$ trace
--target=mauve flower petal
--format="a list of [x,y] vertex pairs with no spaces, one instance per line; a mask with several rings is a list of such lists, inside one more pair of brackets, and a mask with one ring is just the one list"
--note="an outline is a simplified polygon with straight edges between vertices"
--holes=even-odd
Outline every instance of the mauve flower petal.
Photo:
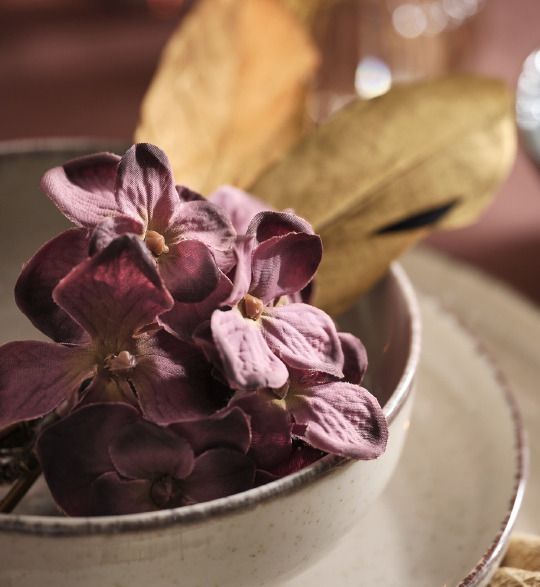
[[385,451],[388,435],[388,426],[384,415],[375,397],[362,387],[344,382],[333,382],[304,389],[295,389],[294,396],[288,404],[297,425],[306,429],[302,437],[313,446],[321,450],[344,457],[367,460],[377,458]]
[[192,336],[195,329],[205,321],[210,319],[213,311],[221,305],[231,294],[233,285],[229,279],[220,271],[219,280],[216,289],[206,298],[202,302],[188,303],[176,302],[171,310],[159,316],[159,322],[164,325],[167,331],[181,339],[188,341],[193,341]]
[[166,332],[159,332],[150,340],[141,346],[141,355],[137,357],[137,364],[131,377],[132,383],[136,391],[141,409],[147,418],[160,424],[168,424],[178,420],[200,418],[211,414],[221,407],[214,396],[213,381],[210,372],[210,366],[201,350],[194,345],[177,339]]
[[253,219],[250,224],[247,231],[248,234],[254,234],[258,244],[270,238],[278,236],[283,236],[292,232],[297,233],[304,233],[313,235],[314,231],[308,222],[292,213],[267,211],[258,213]]
[[68,219],[80,226],[91,228],[100,222],[103,218],[117,214],[122,211],[118,208],[114,194],[115,180],[120,157],[110,153],[100,153],[79,158],[69,162],[62,166],[54,168],[45,173],[41,181],[40,187],[49,197]]
[[93,231],[91,236],[89,248],[89,254],[93,255],[107,247],[113,240],[122,235],[128,233],[132,233],[142,237],[144,233],[144,226],[140,220],[124,215],[109,217],[100,222]]
[[203,419],[173,423],[168,427],[189,442],[195,454],[198,455],[212,448],[226,448],[246,453],[250,447],[251,437],[249,420],[243,410],[237,407],[232,407],[221,410],[209,417]]
[[339,378],[343,377],[344,356],[334,323],[330,317],[321,310],[306,304],[292,304],[264,309],[261,319],[263,323],[262,333],[270,348],[288,365],[293,368],[314,371],[321,371]]
[[271,474],[275,476],[275,478],[280,478],[289,475],[310,465],[323,457],[326,453],[307,444],[298,439],[295,439],[292,450],[288,458],[281,462],[271,470]]
[[202,242],[195,240],[184,240],[170,246],[170,250],[159,257],[158,262],[159,270],[164,282],[175,300],[184,303],[193,303],[202,301],[210,295],[217,288],[220,273],[213,256],[209,249]]
[[101,403],[115,403],[120,402],[125,403],[137,408],[139,406],[138,401],[129,382],[124,378],[111,377],[105,372],[100,371],[96,375],[85,389],[82,397],[79,402],[78,406]]
[[250,454],[256,462],[259,469],[269,470],[288,458],[292,449],[291,433],[292,429],[292,420],[284,401],[280,399],[272,392],[265,390],[259,390],[254,392],[247,393],[238,398],[233,399],[230,405],[239,407],[249,416],[252,436]]
[[193,471],[189,477],[185,479],[183,483],[185,496],[195,502],[204,502],[248,490],[253,486],[255,474],[255,464],[250,458],[237,451],[223,448],[209,450],[196,458]]
[[233,284],[233,288],[228,299],[224,301],[223,305],[233,306],[239,302],[249,290],[251,282],[251,259],[254,243],[253,235],[238,237],[235,244],[232,249],[236,259],[236,265],[234,269]]
[[114,469],[109,454],[109,444],[122,428],[140,419],[140,414],[133,408],[124,404],[97,404],[74,410],[70,415],[43,431],[37,442],[37,452],[45,478],[54,499],[61,509],[70,516],[90,515],[90,488],[93,481],[106,472]]
[[214,343],[221,359],[223,372],[231,388],[249,391],[264,387],[279,388],[285,384],[288,378],[288,372],[285,365],[269,348],[262,334],[260,324],[250,319],[245,319],[235,307],[229,311],[216,310],[213,314],[211,320],[211,326]]
[[193,451],[187,441],[168,429],[160,427],[148,421],[138,421],[121,429],[111,443],[109,449],[110,456],[116,470],[124,477],[131,479],[155,479],[167,474],[178,479],[182,479],[189,475],[193,469],[194,463]]
[[125,344],[137,330],[155,321],[157,315],[172,307],[173,300],[161,281],[154,262],[144,244],[137,235],[123,235],[114,241],[105,249],[74,268],[60,283],[53,292],[53,299],[95,339]]
[[236,232],[240,235],[246,234],[249,225],[254,216],[260,212],[272,210],[272,207],[250,194],[238,188],[228,185],[224,185],[216,189],[208,198],[209,201],[218,205],[228,212]]
[[5,344],[0,347],[0,429],[13,423],[32,419],[48,414],[65,400],[72,401],[82,382],[93,374],[92,355],[83,348],[65,346],[55,343],[32,341],[20,341]]
[[176,184],[175,188],[181,202],[202,201],[206,201],[206,198],[202,195],[184,186]]
[[77,265],[82,262],[88,257],[89,231],[84,228],[73,228],[65,231],[42,246],[24,266],[15,286],[15,298],[17,305],[36,327],[56,342],[73,343],[77,344],[90,340],[86,332],[60,307],[55,303],[52,297],[52,292],[61,280]]
[[156,146],[146,143],[139,143],[128,149],[122,158],[118,170],[116,181],[116,193],[117,207],[120,213],[141,219],[145,225],[161,233],[167,228],[170,218],[181,203],[176,188],[170,163],[165,153]]
[[362,381],[368,365],[368,359],[366,350],[362,342],[355,336],[349,333],[342,332],[338,332],[338,336],[341,342],[342,349],[344,354],[344,368],[343,366],[344,380],[347,382],[360,385]]
[[236,236],[236,232],[227,213],[218,206],[207,201],[193,201],[185,203],[178,207],[170,219],[170,225],[167,231],[167,236],[172,242],[182,239],[196,239],[215,249],[223,251],[230,249]]
[[249,290],[250,294],[260,299],[267,305],[273,300],[285,295],[296,293],[303,289],[313,278],[322,258],[322,242],[318,236],[299,233],[291,233],[284,236],[270,238],[261,243],[254,249],[252,257],[251,284]]
[[94,481],[90,489],[89,508],[89,515],[98,516],[126,515],[154,511],[158,509],[152,500],[151,495],[152,483],[146,479],[128,480],[122,479],[116,472],[107,472]]

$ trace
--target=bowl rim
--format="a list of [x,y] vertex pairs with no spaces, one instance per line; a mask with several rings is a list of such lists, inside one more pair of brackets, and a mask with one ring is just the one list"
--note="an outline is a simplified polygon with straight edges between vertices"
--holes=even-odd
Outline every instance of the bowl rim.
[[[74,518],[23,514],[0,514],[0,533],[15,533],[42,536],[71,536],[106,535],[162,529],[178,525],[192,525],[210,518],[217,519],[253,509],[262,504],[295,492],[338,467],[354,464],[354,460],[329,454],[312,464],[292,474],[256,488],[207,502],[154,512],[111,516]],[[387,271],[393,275],[402,293],[408,311],[410,323],[409,341],[410,349],[405,366],[397,386],[382,409],[390,426],[413,391],[413,380],[420,359],[421,343],[421,313],[416,293],[405,271],[398,262],[394,260]],[[102,150],[122,148],[119,141],[54,138],[38,139],[29,139],[0,142],[0,156],[19,156],[66,150],[87,150],[94,147]]]
[[[0,515],[0,532],[31,534],[41,536],[71,536],[104,535],[160,529],[178,525],[191,525],[210,518],[216,519],[253,509],[262,504],[299,490],[307,484],[321,477],[337,467],[353,464],[354,460],[329,454],[297,472],[259,487],[226,497],[202,503],[154,512],[98,517],[82,517],[74,518],[19,514]],[[404,296],[410,319],[410,351],[403,371],[398,384],[383,409],[389,425],[394,421],[401,408],[412,393],[414,376],[419,363],[421,346],[421,314],[416,294],[405,272],[399,263],[394,261],[391,265],[389,271],[396,280]]]

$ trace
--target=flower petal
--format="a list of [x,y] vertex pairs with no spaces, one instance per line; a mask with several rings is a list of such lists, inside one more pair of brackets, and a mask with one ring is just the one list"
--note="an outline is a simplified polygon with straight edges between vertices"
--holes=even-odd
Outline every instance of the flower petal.
[[144,233],[144,226],[141,221],[125,215],[118,215],[120,216],[109,217],[101,221],[96,227],[92,233],[90,241],[89,254],[93,255],[107,247],[114,239],[123,234],[129,233],[133,233],[142,237]]
[[245,234],[251,221],[257,213],[270,210],[272,207],[250,194],[238,188],[229,185],[225,185],[216,189],[208,198],[209,201],[218,205],[228,212],[236,232],[240,235]]
[[128,480],[122,479],[116,472],[107,472],[94,481],[90,489],[90,498],[89,515],[96,516],[126,515],[154,511],[158,509],[151,497],[151,491],[152,483],[146,479]]
[[292,213],[267,211],[258,213],[253,219],[250,224],[247,231],[248,234],[255,234],[256,242],[258,244],[272,237],[281,236],[288,234],[292,232],[299,233],[304,233],[313,235],[314,231],[308,222]]
[[196,239],[211,247],[221,251],[229,250],[234,242],[236,234],[228,214],[220,207],[207,201],[193,201],[180,205],[171,217],[170,224],[166,234],[173,242],[182,239]]
[[243,318],[237,308],[227,311],[216,310],[211,317],[211,326],[213,339],[222,362],[221,367],[231,388],[249,391],[264,387],[279,388],[285,384],[288,378],[287,368],[281,360],[271,352],[262,334],[260,325],[254,320]]
[[285,295],[296,293],[303,289],[313,278],[322,258],[322,242],[318,236],[299,233],[291,233],[281,237],[271,237],[260,244],[254,249],[252,257],[251,284],[249,290],[250,294],[263,300],[266,306],[273,300]]
[[136,408],[138,407],[138,401],[129,382],[125,379],[108,376],[106,373],[98,372],[91,382],[86,388],[82,397],[79,402],[79,406],[101,403],[115,403],[120,402],[128,404]]
[[169,220],[180,204],[179,198],[174,181],[171,166],[165,153],[156,146],[146,143],[138,143],[127,150],[120,162],[116,180],[116,195],[117,207],[120,213],[140,219],[146,225],[162,234],[169,225]]
[[196,420],[172,423],[169,428],[179,435],[188,440],[196,455],[200,454],[210,449],[217,448],[227,448],[245,453],[249,450],[251,440],[249,420],[243,410],[237,407],[224,409],[207,418]]
[[61,308],[54,301],[52,295],[53,290],[64,277],[76,266],[88,257],[89,237],[88,229],[82,228],[74,228],[65,231],[42,246],[25,265],[15,285],[15,297],[17,305],[36,327],[56,342],[75,343],[81,343],[87,341],[89,337],[80,326]]
[[112,345],[117,340],[122,346],[140,328],[155,321],[156,316],[172,307],[173,300],[161,281],[153,260],[140,238],[134,235],[123,235],[114,241],[105,249],[76,267],[63,279],[53,292],[54,300],[95,339],[111,341]]
[[69,162],[62,166],[54,168],[45,173],[40,183],[41,188],[69,220],[80,226],[92,228],[104,218],[119,213],[114,194],[115,179],[120,157],[110,153],[100,153],[79,158]]
[[202,302],[188,303],[176,302],[171,310],[163,314],[159,318],[159,322],[164,325],[169,332],[181,339],[188,341],[193,341],[192,336],[195,329],[205,321],[210,319],[212,314],[215,309],[224,303],[231,294],[233,285],[229,279],[220,271],[219,280],[216,289],[206,298]]
[[206,198],[202,195],[184,186],[176,184],[175,188],[181,202],[202,201],[206,201]]
[[189,475],[193,469],[194,461],[193,451],[188,442],[171,431],[141,419],[121,429],[111,443],[109,449],[111,459],[116,469],[122,476],[132,479],[154,479],[168,474],[178,479],[182,479]]
[[10,342],[0,347],[0,429],[12,423],[33,419],[48,414],[64,401],[73,399],[83,381],[94,373],[91,354],[82,348],[71,348],[55,343],[32,341]]
[[177,339],[165,332],[161,332],[141,346],[141,355],[137,357],[137,364],[131,377],[132,383],[136,391],[141,408],[147,418],[160,424],[166,424],[183,419],[193,419],[207,416],[224,406],[225,400],[216,396],[209,364],[201,351],[194,345]]
[[327,453],[313,447],[297,438],[296,437],[293,446],[292,451],[289,458],[279,463],[276,467],[272,468],[271,473],[276,478],[280,478],[293,473],[315,462],[327,454]]
[[72,516],[90,515],[90,487],[94,480],[104,473],[114,469],[109,454],[109,445],[122,428],[140,419],[140,414],[133,408],[124,404],[97,404],[74,410],[70,415],[43,431],[37,441],[37,452],[47,483],[56,502],[65,513]]
[[293,368],[324,372],[339,378],[343,377],[342,369],[344,362],[344,358],[340,342],[335,325],[331,318],[321,310],[310,305],[296,303],[288,305],[264,309],[261,319],[263,323],[262,333],[270,348],[288,365]]
[[158,260],[159,270],[164,282],[175,300],[182,303],[189,303],[200,302],[212,294],[218,285],[220,273],[212,253],[202,242],[195,240],[184,240],[170,246],[169,252],[160,256]]
[[249,290],[251,282],[251,259],[254,243],[254,239],[253,235],[249,235],[237,238],[232,250],[236,259],[236,265],[234,269],[234,275],[232,279],[233,283],[233,288],[228,299],[222,304],[232,306],[238,303]]
[[261,390],[244,394],[238,398],[233,399],[230,405],[239,407],[249,416],[252,436],[250,454],[256,462],[259,469],[269,470],[290,457],[292,446],[292,420],[284,401],[280,399],[272,392],[265,390]]
[[388,435],[388,426],[384,415],[375,397],[362,387],[344,382],[334,382],[302,389],[296,388],[288,403],[290,409],[298,426],[304,428],[303,438],[315,448],[344,457],[367,460],[377,458],[385,451]]
[[255,464],[250,458],[237,451],[224,448],[219,448],[207,451],[196,458],[193,472],[183,483],[185,496],[195,502],[204,502],[230,495],[250,489],[253,485],[255,474]]
[[355,336],[349,333],[342,332],[338,332],[338,336],[341,342],[342,349],[344,354],[344,368],[343,366],[344,380],[347,382],[360,385],[362,381],[368,365],[368,359],[366,350],[362,342]]

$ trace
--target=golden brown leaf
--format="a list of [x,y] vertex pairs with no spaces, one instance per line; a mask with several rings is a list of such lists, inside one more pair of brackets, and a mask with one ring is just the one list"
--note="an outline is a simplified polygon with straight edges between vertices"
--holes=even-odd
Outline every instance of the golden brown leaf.
[[[357,101],[347,106],[310,134],[285,157],[269,169],[251,186],[250,191],[280,209],[289,207],[310,221],[323,240],[325,254],[319,271],[317,304],[334,314],[343,310],[380,278],[394,258],[435,227],[456,227],[472,222],[489,203],[496,187],[509,170],[515,155],[515,134],[513,120],[513,100],[508,90],[498,81],[472,76],[450,76],[437,80],[393,88],[388,94],[369,101]],[[444,212],[446,206],[451,209],[435,222],[427,212]]]
[[205,194],[222,184],[228,183],[244,188],[267,166],[285,153],[300,137],[305,127],[304,108],[307,87],[317,67],[318,54],[307,32],[278,0],[201,0],[183,21],[166,46],[156,73],[143,102],[140,122],[134,140],[152,142],[165,150],[170,158],[177,181]]

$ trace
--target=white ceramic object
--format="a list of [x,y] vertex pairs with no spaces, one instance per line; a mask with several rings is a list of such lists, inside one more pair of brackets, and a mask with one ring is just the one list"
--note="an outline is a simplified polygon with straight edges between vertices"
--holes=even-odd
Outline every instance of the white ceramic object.
[[[390,436],[387,451],[377,461],[355,462],[329,456],[291,476],[247,492],[211,502],[157,513],[101,518],[70,519],[40,515],[21,509],[18,513],[0,516],[0,585],[7,587],[109,586],[124,587],[181,585],[185,587],[212,587],[273,585],[300,572],[329,551],[357,522],[379,496],[397,464],[406,435],[413,398],[413,381],[420,350],[420,318],[413,291],[400,266],[394,266],[386,278],[342,319],[342,327],[360,335],[372,357],[366,384],[379,398],[389,422]],[[47,239],[66,227],[66,222],[37,187],[41,175],[46,169],[88,151],[88,145],[33,149],[11,147],[0,150],[0,211],[2,244],[0,262],[0,321],[2,341],[35,337],[33,329],[17,312],[12,301],[11,290],[21,264]],[[30,510],[41,507],[39,498],[29,501]]]
[[[286,583],[286,587],[324,587],[331,584],[346,587],[455,587],[485,586],[501,559],[518,512],[524,488],[525,453],[522,427],[515,402],[497,368],[478,342],[454,316],[442,311],[432,301],[421,298],[423,314],[423,354],[418,374],[418,387],[408,440],[395,473],[386,489],[367,515],[330,555],[298,577]],[[540,490],[540,479],[537,474],[535,496]],[[431,273],[425,273],[426,281],[435,276]],[[535,523],[538,532],[540,522],[537,515]],[[540,438],[537,426],[536,439]]]
[[527,488],[516,524],[517,531],[540,534],[540,417],[539,385],[540,379],[540,307],[532,303],[501,282],[471,267],[421,246],[406,255],[403,262],[408,274],[418,288],[439,300],[442,305],[455,313],[483,344],[501,367],[515,395],[525,426],[530,454]]

